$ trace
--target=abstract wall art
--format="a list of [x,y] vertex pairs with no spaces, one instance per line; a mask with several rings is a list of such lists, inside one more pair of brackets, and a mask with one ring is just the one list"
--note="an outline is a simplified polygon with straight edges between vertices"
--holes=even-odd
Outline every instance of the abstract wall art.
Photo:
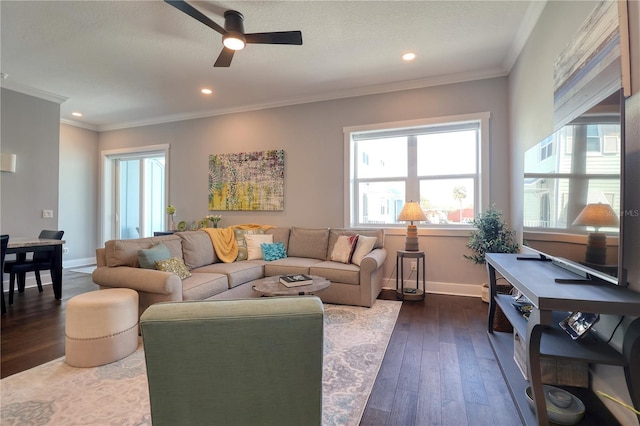
[[284,155],[284,150],[269,150],[267,151],[209,155],[209,193],[208,206],[209,210],[264,211],[284,211],[284,172],[285,168]]

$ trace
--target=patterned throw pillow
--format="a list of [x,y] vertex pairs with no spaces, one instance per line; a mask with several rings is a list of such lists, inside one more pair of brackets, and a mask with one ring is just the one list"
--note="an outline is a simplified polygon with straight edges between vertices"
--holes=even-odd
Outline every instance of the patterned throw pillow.
[[271,261],[287,257],[285,246],[282,242],[272,243],[273,244],[266,243],[262,243],[261,245],[263,256],[264,261]]
[[353,254],[356,248],[357,243],[358,239],[358,235],[346,236],[348,235],[339,235],[332,251],[330,259],[337,262],[346,263],[346,264],[351,263]]
[[234,232],[235,238],[237,242],[238,246],[238,253],[236,261],[247,260],[248,258],[248,251],[245,236],[246,235],[264,234],[266,232],[262,229],[254,230],[246,230],[234,228]]
[[158,261],[156,263],[156,269],[162,271],[168,272],[172,272],[179,276],[182,279],[188,278],[192,275],[182,260],[174,257],[174,258]]

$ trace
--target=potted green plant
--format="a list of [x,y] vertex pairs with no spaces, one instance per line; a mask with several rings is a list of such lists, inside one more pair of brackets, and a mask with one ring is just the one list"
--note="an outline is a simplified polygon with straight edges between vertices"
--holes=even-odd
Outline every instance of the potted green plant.
[[[472,222],[476,229],[472,231],[467,246],[473,251],[472,255],[464,255],[465,258],[470,260],[476,264],[483,264],[486,262],[485,257],[485,253],[514,253],[518,251],[519,246],[515,239],[515,231],[508,227],[506,223],[502,218],[502,214],[492,203],[486,211],[478,215]],[[482,287],[482,299],[485,303],[489,301],[489,288],[488,283],[484,283]],[[502,331],[510,331],[503,327],[497,328]],[[499,287],[500,291],[509,291]],[[497,318],[501,316],[499,312]]]
[[479,214],[472,222],[476,229],[472,231],[467,246],[473,251],[472,255],[464,255],[465,258],[477,264],[485,264],[485,253],[515,253],[519,250],[519,245],[515,240],[515,231],[510,228],[502,218],[502,212],[496,209],[493,204],[484,212]]

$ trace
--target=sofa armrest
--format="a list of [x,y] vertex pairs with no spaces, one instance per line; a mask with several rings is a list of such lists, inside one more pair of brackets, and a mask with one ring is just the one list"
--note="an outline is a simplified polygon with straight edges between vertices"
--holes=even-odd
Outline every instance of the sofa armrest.
[[378,248],[373,250],[362,259],[360,266],[360,270],[361,276],[364,274],[370,274],[383,266],[386,259],[387,255],[386,249],[382,248]]
[[101,287],[128,288],[138,291],[166,295],[172,295],[171,300],[182,300],[182,281],[177,275],[173,273],[150,269],[137,268],[125,266],[111,267],[103,266],[95,269],[92,275],[93,281]]

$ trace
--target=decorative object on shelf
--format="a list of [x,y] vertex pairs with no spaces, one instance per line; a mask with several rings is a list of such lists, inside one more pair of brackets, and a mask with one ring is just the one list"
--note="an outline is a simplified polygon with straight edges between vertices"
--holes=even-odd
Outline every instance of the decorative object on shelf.
[[404,205],[398,217],[398,221],[409,221],[410,223],[407,227],[407,234],[405,242],[405,251],[419,251],[419,246],[417,228],[413,222],[416,221],[425,221],[426,217],[422,208],[418,202],[410,201]]
[[261,211],[284,211],[284,173],[285,169],[284,150],[269,150],[256,152],[210,155],[208,179],[209,181],[208,210]]
[[176,230],[175,224],[174,221],[174,216],[176,212],[176,208],[172,205],[168,205],[166,209],[166,213],[169,215],[170,219],[170,230]]
[[218,227],[218,223],[221,221],[222,217],[221,215],[208,215],[204,217],[211,225],[211,227],[216,228]]
[[599,314],[576,312],[572,312],[562,321],[559,324],[563,330],[569,334],[573,340],[577,340],[584,336],[588,331],[599,319]]
[[186,231],[187,227],[187,225],[186,221],[180,221],[177,226],[177,230],[183,232],[181,231]]
[[[558,424],[567,425],[573,425],[579,422],[583,417],[585,413],[585,407],[581,400],[572,394],[557,387],[547,385],[543,385],[543,389],[547,408],[547,413],[550,421]],[[532,394],[531,387],[526,387],[526,397],[532,410],[535,409]]]
[[595,228],[594,232],[589,233],[585,259],[587,263],[603,265],[606,263],[606,234],[597,230],[602,227],[618,227],[619,221],[617,214],[609,204],[597,203],[587,204],[572,224],[575,226],[591,226]]
[[518,252],[519,246],[515,239],[515,231],[509,228],[504,220],[502,220],[502,212],[498,210],[492,204],[486,212],[481,213],[474,219],[472,223],[476,228],[471,234],[467,247],[473,251],[472,256],[464,255],[465,258],[477,264],[485,264],[485,253],[514,253]]

